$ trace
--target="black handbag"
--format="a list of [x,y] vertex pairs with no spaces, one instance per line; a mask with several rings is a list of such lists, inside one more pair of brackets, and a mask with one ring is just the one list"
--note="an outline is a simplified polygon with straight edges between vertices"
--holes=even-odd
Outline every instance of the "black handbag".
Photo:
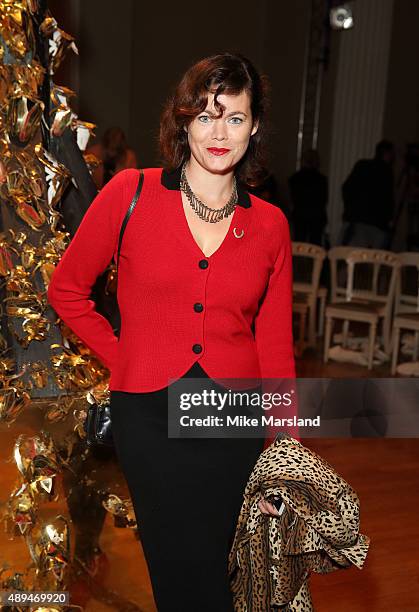
[[[105,398],[100,401],[92,401],[88,407],[87,414],[84,424],[84,430],[86,434],[86,440],[88,447],[113,447],[113,441],[111,424],[110,403],[110,392],[108,392]],[[123,234],[129,219],[136,205],[140,195],[144,179],[144,175],[141,169],[139,177],[137,188],[123,221],[120,232],[118,246],[116,269],[117,279],[118,277],[119,257]],[[89,403],[93,396],[89,393],[88,398]]]

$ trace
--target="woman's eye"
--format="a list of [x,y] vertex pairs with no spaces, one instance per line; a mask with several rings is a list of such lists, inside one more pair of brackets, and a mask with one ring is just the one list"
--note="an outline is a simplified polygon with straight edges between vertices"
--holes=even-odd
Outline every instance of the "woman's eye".
[[206,115],[202,115],[198,117],[198,120],[203,123],[208,123],[210,121],[210,117]]
[[232,117],[230,120],[230,122],[237,125],[243,123],[243,119],[239,117]]

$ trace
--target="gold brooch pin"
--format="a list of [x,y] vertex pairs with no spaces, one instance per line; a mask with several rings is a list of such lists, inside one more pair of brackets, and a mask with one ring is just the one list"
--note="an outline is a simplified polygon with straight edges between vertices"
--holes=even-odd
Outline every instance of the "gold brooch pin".
[[244,235],[244,231],[242,228],[241,233],[241,234],[238,235],[236,232],[237,232],[237,228],[235,227],[234,226],[233,233],[236,238],[242,238]]

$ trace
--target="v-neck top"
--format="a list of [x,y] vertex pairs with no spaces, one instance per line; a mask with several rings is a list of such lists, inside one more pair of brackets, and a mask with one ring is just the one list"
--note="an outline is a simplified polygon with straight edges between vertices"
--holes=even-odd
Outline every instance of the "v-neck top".
[[209,258],[204,255],[190,231],[183,207],[180,189],[180,169],[170,173],[161,168],[144,169],[144,181],[141,195],[125,229],[120,254],[117,295],[121,318],[120,337],[116,336],[108,320],[97,312],[90,296],[96,279],[116,257],[120,228],[138,183],[138,169],[129,169],[119,172],[104,187],[92,202],[74,236],[53,273],[48,289],[48,300],[59,316],[110,370],[109,389],[130,392],[156,391],[168,386],[170,380],[179,379],[197,360],[210,378],[293,378],[295,374],[292,335],[292,273],[291,246],[287,220],[279,208],[249,193],[238,182],[238,201],[230,227],[220,247]]

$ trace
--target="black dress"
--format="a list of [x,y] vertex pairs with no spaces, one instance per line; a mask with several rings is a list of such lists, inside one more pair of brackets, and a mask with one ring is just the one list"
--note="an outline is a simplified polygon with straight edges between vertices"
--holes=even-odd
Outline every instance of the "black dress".
[[[227,562],[246,483],[254,465],[263,448],[264,438],[168,438],[168,387],[159,391],[144,393],[111,391],[111,418],[116,451],[129,488],[138,524],[139,533],[148,567],[158,612],[233,612],[233,607],[227,571]],[[195,363],[183,377],[209,378],[199,364]]]

